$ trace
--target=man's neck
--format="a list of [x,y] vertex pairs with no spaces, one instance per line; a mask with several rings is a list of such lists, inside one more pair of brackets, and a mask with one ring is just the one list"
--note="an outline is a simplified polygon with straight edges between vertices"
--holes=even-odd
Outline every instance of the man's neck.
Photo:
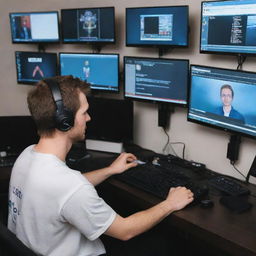
[[223,111],[227,113],[229,113],[231,110],[231,106],[223,106]]
[[66,156],[70,149],[72,145],[72,143],[65,135],[57,133],[52,137],[41,137],[38,143],[35,147],[34,150],[40,153],[52,154],[59,158],[60,160],[65,161]]

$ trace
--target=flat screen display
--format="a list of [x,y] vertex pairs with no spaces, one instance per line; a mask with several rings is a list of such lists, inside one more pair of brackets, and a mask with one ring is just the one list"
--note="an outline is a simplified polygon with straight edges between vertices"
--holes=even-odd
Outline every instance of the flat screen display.
[[165,6],[161,7],[146,7],[130,8],[126,8],[126,46],[170,46],[183,47],[188,46],[188,6]]
[[124,91],[125,97],[136,99],[152,101],[166,102],[180,104],[184,105],[187,104],[188,79],[189,71],[189,61],[187,60],[153,58],[131,57],[125,56],[124,61],[125,90]]
[[255,137],[256,135],[256,84],[256,73],[241,71],[202,66],[192,65],[191,68],[191,79],[190,98],[188,116],[188,120],[233,132]]
[[91,84],[91,89],[96,90],[110,91],[115,92],[119,91],[119,54],[98,54],[76,53],[60,53],[60,71],[61,75],[71,75],[87,82]]
[[102,8],[95,8],[73,9],[61,9],[62,27],[62,38],[64,43],[115,43],[115,20],[114,7],[106,7]]
[[16,59],[17,81],[18,83],[29,84],[33,84],[43,79],[53,77],[57,75],[57,54],[55,53],[28,52],[26,52],[16,51],[15,54]]
[[256,54],[256,0],[233,0],[231,1],[216,1],[202,2],[201,11],[201,32],[200,49],[202,53],[216,53],[239,54]]
[[88,97],[89,108],[88,112],[91,118],[90,122],[87,123],[86,135],[86,139],[103,140],[107,141],[120,142],[133,142],[133,102],[128,100],[112,99],[104,98]]
[[44,43],[59,42],[60,40],[59,32],[58,13],[56,10],[51,12],[38,12],[16,13],[10,13],[10,20],[12,39],[12,43]]

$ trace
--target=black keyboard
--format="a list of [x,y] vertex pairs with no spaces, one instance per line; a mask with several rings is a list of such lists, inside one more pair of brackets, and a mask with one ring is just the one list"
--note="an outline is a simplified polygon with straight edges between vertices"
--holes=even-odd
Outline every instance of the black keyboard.
[[15,162],[17,157],[1,157],[0,160],[0,167],[11,167],[13,166]]
[[237,182],[230,178],[222,176],[217,176],[209,180],[209,185],[210,185],[220,191],[224,192],[229,195],[232,196],[237,196],[246,195],[250,194],[250,193],[249,189],[241,185]]
[[198,202],[205,196],[208,194],[208,189],[206,185],[193,182],[191,178],[185,175],[186,170],[180,166],[172,165],[168,168],[155,165],[151,163],[146,163],[148,164],[138,166],[127,171],[116,177],[126,183],[134,186],[149,193],[158,197],[162,199],[166,198],[171,187],[184,186],[189,189],[194,193],[194,202]]

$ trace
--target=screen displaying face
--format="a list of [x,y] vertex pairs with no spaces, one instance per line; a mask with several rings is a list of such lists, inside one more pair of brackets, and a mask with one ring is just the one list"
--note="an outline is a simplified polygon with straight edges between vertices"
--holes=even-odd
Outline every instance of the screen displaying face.
[[32,84],[37,82],[43,79],[55,76],[57,75],[57,54],[53,53],[26,52],[16,52],[15,55],[16,55],[16,59],[17,77],[18,83]]
[[12,37],[13,42],[17,43],[21,43],[46,42],[58,42],[59,40],[58,14],[58,12],[47,12],[43,13],[11,13],[10,18]]
[[256,136],[256,115],[255,111],[256,107],[256,103],[255,99],[256,95],[256,73],[246,72],[234,70],[222,69],[211,67],[198,66],[192,65],[191,68],[191,86],[189,108],[188,116],[189,120],[233,131],[245,134],[251,136]]

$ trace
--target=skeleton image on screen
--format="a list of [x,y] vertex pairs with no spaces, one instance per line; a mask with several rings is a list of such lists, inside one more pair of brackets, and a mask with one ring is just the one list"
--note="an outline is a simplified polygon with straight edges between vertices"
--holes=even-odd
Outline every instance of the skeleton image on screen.
[[80,22],[82,23],[82,27],[87,33],[89,38],[91,35],[93,30],[97,28],[97,19],[96,14],[94,14],[90,11],[86,10],[88,11],[83,12],[85,13],[80,16]]

